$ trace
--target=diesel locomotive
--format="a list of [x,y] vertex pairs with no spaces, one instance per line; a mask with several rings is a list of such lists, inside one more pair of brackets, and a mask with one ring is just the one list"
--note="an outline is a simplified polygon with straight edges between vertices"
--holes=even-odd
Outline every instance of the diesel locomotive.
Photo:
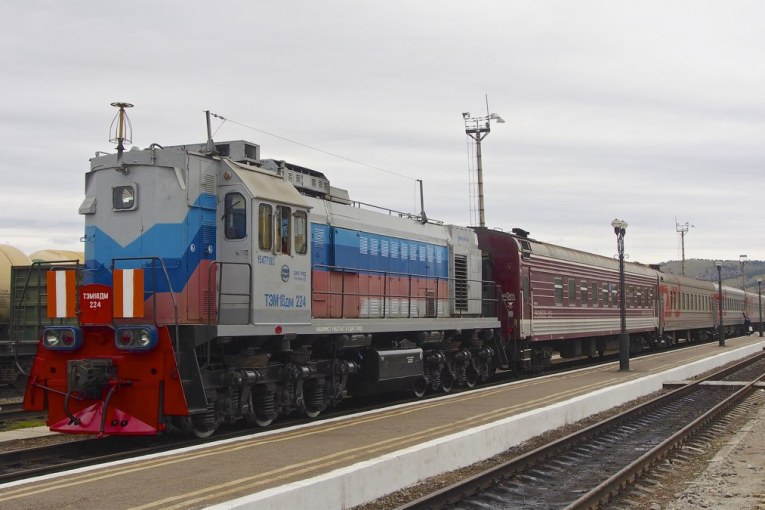
[[[489,380],[497,370],[542,371],[556,352],[565,357],[601,354],[614,347],[619,331],[618,264],[612,259],[538,242],[523,233],[464,227],[355,202],[345,190],[333,186],[324,173],[282,161],[261,159],[259,146],[242,140],[214,144],[208,133],[208,143],[124,150],[121,141],[116,154],[97,153],[85,177],[85,197],[78,211],[84,218],[84,264],[76,268],[54,267],[47,273],[47,321],[27,384],[23,405],[28,410],[47,410],[50,429],[65,433],[103,435],[151,435],[176,430],[206,438],[224,423],[243,421],[262,427],[289,413],[314,417],[350,396],[409,391],[415,396],[473,386]],[[667,345],[680,339],[701,340],[715,330],[718,293],[712,284],[668,275],[632,262],[627,265],[628,326],[634,350]],[[741,290],[725,289],[726,326],[732,334],[755,301]]]
[[154,434],[175,428],[206,437],[222,423],[241,419],[264,426],[283,414],[294,412],[313,417],[348,395],[367,395],[405,389],[422,396],[428,390],[448,391],[456,385],[472,386],[490,377],[503,353],[492,285],[482,280],[482,255],[472,229],[425,221],[420,217],[366,207],[350,200],[346,191],[333,187],[323,173],[279,161],[261,160],[258,145],[233,140],[208,149],[204,144],[128,151],[94,157],[85,180],[85,197],[79,210],[85,219],[85,261],[83,271],[59,270],[48,273],[48,315],[58,321],[77,317],[77,325],[50,325],[45,329],[25,394],[26,409],[47,409],[52,431],[95,434]]

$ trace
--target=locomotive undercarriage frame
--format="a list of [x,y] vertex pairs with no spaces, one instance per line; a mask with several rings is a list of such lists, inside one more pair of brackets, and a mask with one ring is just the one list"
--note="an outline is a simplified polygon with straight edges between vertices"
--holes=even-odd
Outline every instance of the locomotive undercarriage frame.
[[[494,337],[492,330],[470,331],[434,332],[376,336],[373,343],[372,335],[295,336],[269,339],[255,338],[214,338],[206,345],[197,345],[196,351],[201,383],[205,389],[207,407],[172,421],[176,428],[199,437],[207,437],[221,424],[243,420],[250,425],[267,426],[280,416],[296,414],[314,418],[327,409],[337,405],[348,395],[365,395],[408,390],[418,398],[429,392],[450,392],[455,386],[472,387],[489,379],[495,371],[495,350],[486,342]],[[254,345],[271,347],[269,351],[248,347]]]

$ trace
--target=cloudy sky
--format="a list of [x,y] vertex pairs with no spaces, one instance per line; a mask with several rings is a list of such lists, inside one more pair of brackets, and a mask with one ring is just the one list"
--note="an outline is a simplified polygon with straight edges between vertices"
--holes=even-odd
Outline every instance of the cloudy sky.
[[[461,114],[486,115],[486,103],[507,122],[494,125],[483,146],[487,225],[507,230],[521,226],[537,239],[610,256],[617,250],[610,220],[619,217],[629,222],[625,247],[630,260],[649,263],[681,258],[676,222],[695,224],[685,238],[686,258],[764,259],[763,194],[765,156],[765,1],[484,0],[480,2],[440,0],[335,1],[83,1],[4,0],[0,5],[0,138],[2,145],[0,197],[0,241],[28,252],[46,248],[81,250],[83,176],[95,151],[113,151],[108,139],[114,101],[132,102],[133,145],[194,143],[205,140],[204,109],[230,119],[214,121],[215,140],[244,139],[261,144],[263,157],[282,159],[325,172],[334,186],[348,189],[353,199],[407,211],[420,210],[414,179],[424,179],[427,215],[450,223],[473,224],[470,204],[473,161]],[[288,142],[284,138],[348,158],[341,159]]]

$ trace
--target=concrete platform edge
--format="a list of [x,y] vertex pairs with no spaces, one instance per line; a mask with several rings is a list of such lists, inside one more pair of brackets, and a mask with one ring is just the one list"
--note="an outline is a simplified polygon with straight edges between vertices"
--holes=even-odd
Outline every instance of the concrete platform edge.
[[571,423],[659,390],[665,382],[689,379],[697,375],[762,350],[765,345],[764,341],[728,351],[679,367],[633,380],[466,431],[447,436],[377,458],[333,471],[324,475],[296,482],[209,507],[215,510],[280,510],[285,508],[298,509],[312,509],[318,507],[344,509],[365,503],[433,476],[463,467],[491,457],[546,431]]

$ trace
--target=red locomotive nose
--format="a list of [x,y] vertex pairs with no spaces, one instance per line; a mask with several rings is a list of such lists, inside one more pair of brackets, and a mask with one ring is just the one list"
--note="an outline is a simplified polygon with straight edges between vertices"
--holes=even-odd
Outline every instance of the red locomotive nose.
[[[116,408],[108,409],[106,418],[102,415],[104,406],[101,401],[74,414],[74,419],[66,418],[50,426],[51,430],[64,433],[106,435],[157,435],[158,430],[125,412]],[[101,429],[103,421],[103,430]]]

